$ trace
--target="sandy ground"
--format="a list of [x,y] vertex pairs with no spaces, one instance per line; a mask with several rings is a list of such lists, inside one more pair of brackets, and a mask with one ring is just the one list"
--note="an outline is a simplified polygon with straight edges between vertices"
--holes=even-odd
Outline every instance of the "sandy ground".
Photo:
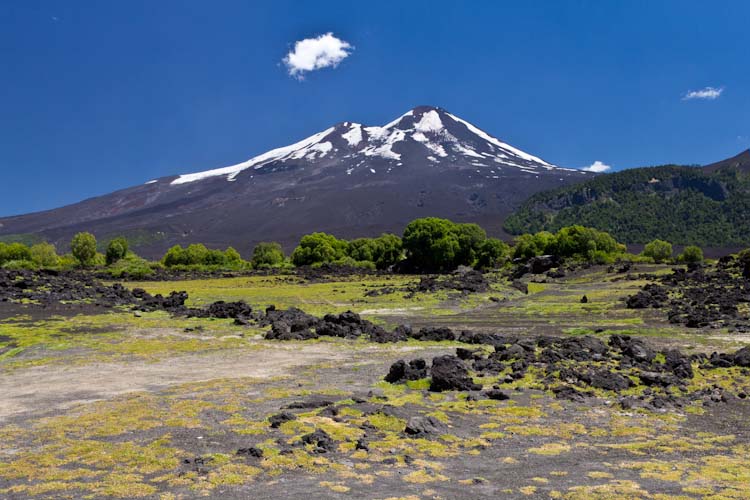
[[282,346],[249,350],[178,356],[156,362],[95,363],[81,366],[42,366],[21,370],[0,378],[0,423],[12,417],[23,413],[66,409],[77,404],[106,399],[123,393],[160,389],[171,385],[225,378],[269,378],[286,374],[295,368],[320,362],[341,359],[347,355],[333,346],[322,344],[307,345],[303,357],[296,348]]

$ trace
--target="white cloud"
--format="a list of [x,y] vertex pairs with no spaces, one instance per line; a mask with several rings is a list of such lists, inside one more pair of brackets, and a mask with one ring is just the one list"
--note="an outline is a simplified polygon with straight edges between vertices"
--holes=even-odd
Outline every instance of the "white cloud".
[[605,172],[613,168],[609,165],[607,165],[602,162],[598,160],[591,165],[582,169],[583,171],[599,173]]
[[720,97],[724,90],[724,88],[705,87],[705,88],[698,90],[692,90],[688,92],[683,96],[682,100],[692,100],[696,99],[709,100],[714,100]]
[[283,60],[288,69],[289,75],[302,80],[305,72],[316,70],[328,67],[335,67],[344,59],[350,55],[352,47],[349,43],[338,38],[330,32],[315,38],[309,38],[295,42],[293,50],[289,52]]

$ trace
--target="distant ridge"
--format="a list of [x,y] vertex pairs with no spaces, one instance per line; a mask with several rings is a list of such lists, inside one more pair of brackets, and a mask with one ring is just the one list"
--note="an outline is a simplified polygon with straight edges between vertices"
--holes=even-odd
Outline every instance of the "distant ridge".
[[601,176],[575,185],[538,193],[522,204],[517,211],[506,219],[505,229],[515,234],[545,230],[553,231],[567,225],[580,224],[608,231],[620,241],[631,244],[642,244],[657,238],[668,240],[676,244],[695,244],[703,246],[735,248],[750,245],[750,151],[744,151],[737,156],[702,167],[670,166],[635,168]]
[[721,169],[732,168],[737,169],[744,173],[750,173],[750,148],[733,157],[711,164],[704,166],[703,170],[708,173],[712,173]]

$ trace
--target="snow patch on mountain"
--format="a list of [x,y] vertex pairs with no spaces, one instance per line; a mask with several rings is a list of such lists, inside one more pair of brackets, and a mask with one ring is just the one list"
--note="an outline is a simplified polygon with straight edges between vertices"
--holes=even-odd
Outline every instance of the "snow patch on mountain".
[[483,159],[485,155],[490,156],[486,153],[480,154],[474,150],[468,147],[466,147],[457,142],[452,146],[456,152],[464,155]]
[[388,159],[397,160],[401,160],[401,155],[392,150],[393,145],[398,142],[403,141],[406,136],[405,131],[398,129],[389,132],[388,127],[367,127],[365,129],[369,136],[377,140],[381,140],[386,137],[383,143],[377,146],[371,146],[361,151],[367,156],[379,156]]
[[[470,123],[441,109],[424,106],[410,110],[384,126],[364,126],[358,123],[346,122],[318,133],[289,146],[275,149],[246,161],[232,166],[179,176],[170,183],[176,185],[193,182],[217,176],[223,176],[229,181],[234,181],[242,171],[250,168],[259,169],[267,165],[292,161],[300,163],[290,166],[320,165],[322,169],[338,165],[349,174],[362,165],[367,168],[386,162],[379,175],[387,174],[396,162],[408,164],[412,161],[418,164],[426,160],[450,168],[464,165],[481,166],[485,169],[511,167],[526,173],[538,173],[538,169],[569,171],[574,169],[563,169],[498,140]],[[489,168],[488,163],[495,165]]]
[[445,113],[450,117],[457,122],[462,124],[468,128],[473,133],[484,139],[486,141],[514,154],[515,155],[526,160],[535,162],[550,166],[552,165],[539,158],[524,152],[500,141],[473,125],[449,113]]
[[411,136],[414,140],[421,143],[431,151],[441,157],[447,157],[448,155],[442,145],[431,142],[422,132],[414,132]]
[[296,153],[304,152],[302,156],[308,152],[310,147],[316,144],[332,132],[335,129],[332,127],[296,143],[285,147],[275,149],[250,159],[245,162],[230,166],[191,174],[187,174],[181,175],[170,183],[172,185],[177,185],[196,181],[215,176],[227,176],[227,180],[233,180],[241,172],[251,167],[258,168],[272,161],[276,161],[290,156]]
[[362,129],[360,124],[356,123],[352,124],[350,130],[342,135],[342,136],[348,143],[351,147],[357,146],[363,139]]
[[419,122],[415,124],[415,129],[419,132],[435,132],[439,131],[443,129],[443,124],[437,111],[431,110],[423,113],[422,117]]

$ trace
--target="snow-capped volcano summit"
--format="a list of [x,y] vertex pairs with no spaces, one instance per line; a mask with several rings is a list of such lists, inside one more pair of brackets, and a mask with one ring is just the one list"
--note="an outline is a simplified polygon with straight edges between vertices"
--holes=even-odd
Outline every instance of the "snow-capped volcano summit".
[[346,164],[349,176],[359,168],[376,175],[379,169],[389,172],[408,163],[421,162],[462,167],[476,167],[479,173],[489,177],[501,175],[505,168],[515,168],[525,172],[535,174],[542,170],[563,170],[537,157],[524,152],[495,138],[468,122],[442,109],[429,106],[421,106],[411,110],[384,126],[368,126],[352,122],[343,122],[291,145],[269,151],[236,165],[195,173],[182,175],[171,181],[172,186],[219,176],[233,182],[241,173],[249,171],[272,171],[284,166],[303,163],[327,165]]
[[132,239],[134,248],[147,256],[157,256],[172,244],[200,242],[217,247],[233,246],[246,256],[255,242],[276,240],[290,246],[302,235],[313,231],[327,231],[342,237],[376,235],[384,231],[400,233],[410,220],[429,215],[479,223],[498,235],[504,218],[531,194],[582,180],[593,174],[561,168],[510,145],[441,108],[420,105],[381,127],[345,121],[290,145],[265,152],[239,164],[193,173],[159,178],[140,185],[55,210],[0,219],[0,234],[40,234],[64,248],[72,234],[86,229],[102,239],[122,234]]

